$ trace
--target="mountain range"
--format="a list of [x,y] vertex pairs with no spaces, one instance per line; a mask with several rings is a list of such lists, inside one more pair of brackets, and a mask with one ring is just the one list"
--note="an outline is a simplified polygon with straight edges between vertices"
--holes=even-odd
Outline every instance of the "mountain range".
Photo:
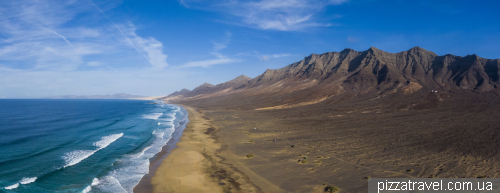
[[[441,56],[419,47],[414,47],[408,50],[397,53],[390,53],[372,47],[367,50],[361,52],[350,49],[345,49],[339,52],[329,52],[321,54],[312,54],[299,61],[279,69],[269,69],[253,79],[243,75],[229,81],[214,86],[208,83],[203,84],[190,91],[186,89],[180,90],[161,99],[171,102],[203,100],[209,98],[214,102],[221,102],[221,105],[232,103],[226,100],[237,98],[244,101],[237,102],[243,106],[243,102],[256,109],[283,108],[312,104],[330,100],[344,100],[348,98],[367,98],[384,97],[390,95],[410,95],[416,92],[439,92],[437,101],[448,96],[442,93],[490,93],[499,94],[500,60],[482,58],[476,55],[458,56],[448,54]],[[344,99],[338,99],[340,95]]]

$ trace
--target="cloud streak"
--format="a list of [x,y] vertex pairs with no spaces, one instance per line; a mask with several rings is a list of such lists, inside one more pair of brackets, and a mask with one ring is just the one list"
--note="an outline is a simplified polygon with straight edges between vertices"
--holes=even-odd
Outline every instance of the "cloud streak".
[[264,55],[259,58],[259,60],[261,60],[268,61],[273,58],[279,58],[284,57],[291,56],[291,54],[285,53],[284,54],[280,54]]
[[[135,27],[130,21],[120,25],[114,22],[95,4],[91,1],[70,1],[56,2],[45,0],[21,0],[17,1],[6,1],[0,2],[0,66],[16,69],[35,70],[79,70],[83,67],[89,68],[109,65],[114,68],[139,66],[143,67],[143,63],[149,64],[151,68],[162,69],[168,66],[167,55],[163,53],[163,44],[154,38],[150,37],[143,37],[137,34]],[[128,63],[124,65],[109,62],[118,56],[127,59]],[[87,65],[91,57],[95,57],[103,61],[95,61],[107,65]],[[120,37],[114,34],[121,34]]]
[[189,62],[183,65],[182,67],[209,67],[213,65],[222,64],[232,63],[236,62],[240,62],[241,60],[226,58],[220,58],[218,59],[212,59],[200,61],[193,62]]
[[111,94],[119,92],[141,92],[145,94],[160,95],[160,91],[154,88],[161,85],[165,88],[169,87],[168,81],[174,77],[179,78],[186,72],[171,72],[163,69],[168,66],[167,55],[163,53],[163,43],[154,38],[141,36],[132,22],[126,21],[114,22],[102,11],[117,5],[121,2],[107,1],[105,6],[100,4],[101,8],[91,1],[61,1],[39,0],[17,0],[15,1],[0,1],[0,83],[0,92],[4,98],[44,97],[52,95],[77,94]]
[[[135,33],[136,27],[129,21],[129,27],[130,29],[128,33],[132,38],[132,39],[127,36],[118,25],[114,22],[105,14],[103,10],[91,0],[89,0],[93,6],[97,8],[98,11],[102,13],[102,14],[108,21],[112,23],[115,28],[122,34],[130,45],[140,54],[146,58],[153,67],[157,69],[162,69],[168,66],[166,60],[168,56],[162,53],[163,44],[155,39],[151,37],[147,39],[142,38]],[[142,53],[139,49],[140,47],[143,51]],[[143,52],[147,52],[147,56],[143,53]]]
[[348,0],[290,0],[286,1],[278,0],[268,0],[248,1],[232,0],[222,1],[222,3],[209,3],[192,0],[182,0],[179,2],[187,8],[206,9],[224,13],[232,16],[238,19],[234,24],[239,25],[243,24],[244,26],[268,30],[293,31],[299,31],[307,28],[316,27],[324,27],[334,25],[327,22],[319,22],[315,16],[319,12],[327,6],[338,5],[348,2]]
[[224,40],[221,42],[213,42],[214,45],[211,54],[217,57],[217,59],[211,59],[199,61],[192,62],[188,62],[181,66],[180,65],[181,68],[192,67],[202,67],[206,68],[211,66],[214,65],[232,63],[239,62],[243,61],[240,59],[230,58],[227,56],[223,55],[220,51],[226,48],[230,41],[232,34],[228,32],[226,32]]

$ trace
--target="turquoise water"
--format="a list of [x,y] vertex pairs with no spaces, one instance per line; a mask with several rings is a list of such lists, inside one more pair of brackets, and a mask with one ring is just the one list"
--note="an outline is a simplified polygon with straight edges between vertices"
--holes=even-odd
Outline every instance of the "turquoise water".
[[170,139],[174,130],[183,130],[188,120],[186,110],[178,106],[160,103],[159,101],[119,100],[34,100],[9,99],[0,101],[0,192],[131,192],[149,168],[149,160],[153,158]]

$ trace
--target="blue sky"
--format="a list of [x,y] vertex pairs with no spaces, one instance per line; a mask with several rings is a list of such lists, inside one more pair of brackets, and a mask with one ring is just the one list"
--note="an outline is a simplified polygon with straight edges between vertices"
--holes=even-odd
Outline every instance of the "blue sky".
[[419,46],[440,55],[451,54],[462,56],[473,54],[492,59],[500,58],[500,3],[496,1],[366,0],[244,0],[150,0],[146,1],[130,0],[64,0],[57,1],[35,0],[0,1],[0,98],[32,98],[59,95],[109,94],[124,93],[151,96],[166,95],[183,88],[192,89],[205,82],[216,84],[224,82],[243,74],[253,78],[268,69],[280,68],[304,58],[312,53],[318,54],[350,48],[361,51],[373,46],[382,50],[395,53]]

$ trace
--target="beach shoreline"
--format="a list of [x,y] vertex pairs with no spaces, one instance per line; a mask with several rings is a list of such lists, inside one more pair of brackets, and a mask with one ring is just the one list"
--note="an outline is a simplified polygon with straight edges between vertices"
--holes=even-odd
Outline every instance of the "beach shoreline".
[[[140,184],[134,188],[134,192],[237,192],[261,192],[258,188],[249,181],[248,177],[229,164],[223,162],[225,159],[217,155],[222,151],[223,146],[216,134],[220,128],[213,124],[211,118],[207,117],[201,110],[185,105],[179,105],[188,111],[188,117],[189,121],[178,142],[174,146],[169,143],[164,147],[163,154],[158,156],[151,164],[150,169],[154,169],[153,164],[161,163],[156,169],[142,179]],[[169,150],[170,154],[164,154],[164,152]]]
[[[153,191],[153,188],[151,184],[151,179],[155,174],[157,169],[161,164],[164,159],[170,154],[173,149],[177,148],[177,144],[182,136],[186,126],[182,126],[178,126],[184,128],[175,129],[175,130],[172,134],[171,138],[167,143],[167,144],[163,146],[161,151],[155,156],[153,160],[150,160],[149,171],[149,172],[142,177],[138,184],[134,187],[133,192],[144,193],[149,193]],[[185,121],[189,123],[189,118],[188,117]]]

